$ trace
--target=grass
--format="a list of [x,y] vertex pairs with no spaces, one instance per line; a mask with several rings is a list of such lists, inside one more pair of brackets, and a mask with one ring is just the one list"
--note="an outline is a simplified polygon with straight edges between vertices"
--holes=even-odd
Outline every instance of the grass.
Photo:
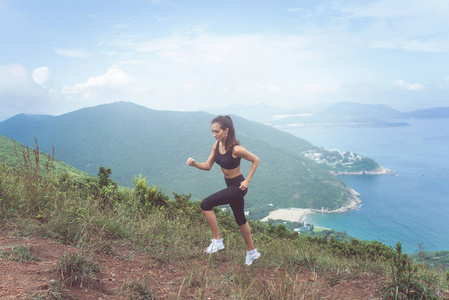
[[142,281],[135,281],[128,283],[125,284],[122,289],[123,290],[123,294],[129,298],[127,299],[138,300],[153,300],[157,299],[144,280],[140,280]]
[[11,251],[3,251],[0,256],[3,259],[20,262],[29,262],[38,261],[41,259],[37,257],[31,252],[31,251],[29,246],[23,245],[18,245],[13,247]]
[[101,272],[101,267],[90,259],[88,255],[81,253],[77,253],[73,254],[69,253],[61,257],[58,262],[57,266],[57,270],[61,277],[64,283],[68,284],[70,287],[75,286],[81,286],[89,279],[95,279],[95,274]]
[[[55,299],[64,292],[64,287],[79,286],[96,275],[102,267],[90,259],[92,253],[109,254],[113,252],[115,242],[126,243],[138,251],[149,253],[157,265],[174,265],[184,268],[185,276],[176,283],[179,299],[189,296],[193,288],[197,299],[205,299],[207,294],[215,293],[224,299],[318,299],[323,289],[360,278],[385,279],[385,284],[380,287],[379,294],[386,299],[404,299],[408,297],[419,299],[439,299],[438,292],[447,289],[448,279],[445,272],[417,264],[401,252],[378,242],[365,243],[355,240],[348,242],[339,242],[332,238],[299,236],[282,226],[267,225],[257,221],[249,221],[253,232],[253,240],[263,257],[254,267],[248,268],[243,264],[245,252],[244,243],[232,215],[217,210],[221,233],[228,248],[233,251],[224,251],[218,256],[204,255],[203,251],[209,240],[209,228],[197,203],[189,202],[190,196],[174,194],[172,199],[156,188],[143,185],[142,178],[135,178],[139,189],[123,189],[112,184],[100,187],[99,181],[78,179],[68,176],[36,175],[37,167],[15,168],[2,164],[0,168],[0,227],[14,229],[18,234],[44,236],[81,249],[81,254],[67,254],[60,258],[58,269],[61,279],[49,292],[55,296],[42,295],[40,299]],[[158,292],[144,281],[126,283],[121,291],[132,299],[153,299]],[[28,251],[24,248],[14,255],[26,259]],[[309,280],[303,280],[302,274],[309,274]],[[316,278],[326,278],[325,284]],[[29,159],[37,164],[40,159]],[[2,255],[11,257],[10,253]]]
[[52,280],[48,283],[48,287],[46,290],[42,290],[38,292],[34,295],[32,297],[33,300],[61,300],[76,299],[70,295],[69,290],[65,289],[63,280]]

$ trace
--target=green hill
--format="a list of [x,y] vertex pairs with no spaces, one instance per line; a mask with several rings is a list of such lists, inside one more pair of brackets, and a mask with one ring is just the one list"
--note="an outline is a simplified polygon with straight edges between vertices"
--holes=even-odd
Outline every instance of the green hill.
[[[185,163],[190,156],[199,161],[205,161],[210,153],[214,141],[210,129],[210,122],[214,116],[203,112],[189,112],[157,111],[130,103],[121,102],[83,109],[59,116],[44,116],[18,115],[0,123],[0,133],[33,148],[35,136],[43,152],[51,153],[55,147],[55,157],[89,174],[96,175],[99,166],[112,167],[112,179],[125,186],[133,186],[133,178],[141,174],[146,177],[149,183],[157,186],[167,193],[192,193],[192,200],[198,200],[224,187],[223,176],[217,165],[208,173],[189,167]],[[343,204],[348,195],[343,183],[336,177],[311,160],[304,158],[301,151],[314,148],[309,142],[266,125],[234,116],[237,137],[245,148],[254,153],[262,160],[251,184],[246,206],[252,213],[252,218],[261,218],[271,209],[278,207],[337,208]],[[245,175],[249,169],[249,162],[242,162],[242,168]]]
[[232,214],[216,209],[216,215],[226,249],[211,255],[204,254],[204,249],[209,244],[210,229],[198,202],[191,202],[187,195],[174,195],[173,200],[155,187],[149,187],[142,178],[135,189],[118,189],[104,182],[79,180],[69,177],[62,183],[51,176],[36,177],[30,181],[28,173],[1,164],[0,169],[0,265],[7,275],[2,277],[0,298],[57,299],[282,299],[448,299],[447,270],[433,269],[415,262],[403,252],[399,241],[394,249],[376,241],[366,242],[353,239],[347,242],[337,241],[335,232],[324,231],[322,236],[311,236],[289,231],[282,225],[276,226],[249,219],[254,243],[262,255],[253,265],[245,266],[244,260],[247,249]]
[[[26,160],[30,162],[28,165],[33,168],[36,166],[35,145],[32,149],[28,148],[20,143],[16,142],[14,147],[14,141],[4,136],[0,135],[0,164],[4,163],[9,166],[15,166],[20,159],[20,165],[23,166],[24,156],[25,154]],[[72,177],[76,177],[81,178],[90,176],[90,175],[71,166],[57,159],[55,159],[51,156],[42,152],[39,152],[39,171],[41,174],[48,171],[58,175],[66,174]]]

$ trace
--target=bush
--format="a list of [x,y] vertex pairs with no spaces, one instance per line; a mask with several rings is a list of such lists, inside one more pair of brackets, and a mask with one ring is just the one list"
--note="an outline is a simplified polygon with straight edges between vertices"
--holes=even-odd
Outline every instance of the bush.
[[135,190],[135,196],[138,202],[138,206],[140,210],[141,210],[145,213],[149,212],[151,209],[155,207],[168,206],[169,197],[166,195],[154,185],[150,188],[147,184],[146,178],[142,178],[142,174],[137,177],[134,178]]
[[435,285],[436,281],[433,276],[429,277],[420,273],[417,265],[413,263],[411,259],[406,254],[402,253],[402,247],[400,242],[398,242],[395,248],[396,252],[390,265],[391,269],[391,281],[384,284],[382,292],[385,298],[390,299],[440,299],[437,294]]
[[69,253],[60,258],[57,264],[57,271],[61,276],[62,280],[70,286],[80,286],[89,278],[95,278],[95,274],[101,271],[100,266],[95,263],[91,261],[87,255],[79,254],[73,254]]

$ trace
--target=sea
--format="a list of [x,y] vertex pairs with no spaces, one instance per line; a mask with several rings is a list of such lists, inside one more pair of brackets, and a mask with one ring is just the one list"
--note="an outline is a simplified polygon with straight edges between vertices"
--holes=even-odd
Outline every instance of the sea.
[[305,128],[298,127],[281,129],[296,136],[307,140],[316,146],[322,146],[326,149],[336,149],[353,152],[373,159],[383,167],[393,170],[396,175],[340,175],[339,178],[349,187],[357,191],[363,203],[359,210],[343,214],[313,214],[306,217],[305,222],[321,227],[344,231],[360,240],[379,241],[394,248],[397,242],[401,242],[403,251],[410,254],[414,254],[420,251],[436,251],[449,250],[449,119],[439,119],[437,120],[406,120],[410,126],[377,128]]

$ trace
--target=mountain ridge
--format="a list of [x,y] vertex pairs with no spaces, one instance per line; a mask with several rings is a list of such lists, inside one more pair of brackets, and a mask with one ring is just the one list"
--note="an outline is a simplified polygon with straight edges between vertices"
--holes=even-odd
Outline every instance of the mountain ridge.
[[[185,161],[190,156],[199,161],[205,161],[210,153],[214,140],[210,131],[210,122],[214,116],[205,112],[187,112],[157,111],[127,102],[119,102],[84,109],[58,116],[37,118],[23,115],[17,116],[0,123],[0,133],[31,147],[35,136],[43,152],[47,152],[53,145],[56,150],[56,157],[77,168],[92,175],[97,174],[99,166],[111,167],[113,180],[124,186],[132,186],[134,177],[142,174],[151,183],[168,192],[192,194],[192,199],[199,200],[223,187],[223,176],[218,166],[209,172],[204,172],[186,166]],[[267,125],[233,116],[238,138],[244,147],[261,158],[261,163],[252,183],[247,198],[247,208],[253,212],[257,210],[264,214],[277,207],[336,208],[340,207],[349,195],[341,181],[316,163],[304,157],[302,151],[313,148],[309,142]],[[249,170],[249,163],[245,161],[241,163],[244,176]]]
[[[449,107],[440,107],[424,109],[420,109],[409,112],[402,112],[392,108],[384,104],[365,104],[347,101],[333,104],[325,104],[314,106],[300,107],[289,109],[273,109],[271,113],[266,112],[270,109],[270,106],[265,106],[261,111],[257,111],[260,106],[251,106],[237,105],[221,108],[224,113],[232,112],[234,114],[253,120],[257,120],[275,126],[322,126],[330,127],[335,126],[348,126],[357,127],[362,126],[377,127],[408,126],[407,120],[414,119],[426,119],[449,118]],[[253,116],[261,116],[259,119]]]

